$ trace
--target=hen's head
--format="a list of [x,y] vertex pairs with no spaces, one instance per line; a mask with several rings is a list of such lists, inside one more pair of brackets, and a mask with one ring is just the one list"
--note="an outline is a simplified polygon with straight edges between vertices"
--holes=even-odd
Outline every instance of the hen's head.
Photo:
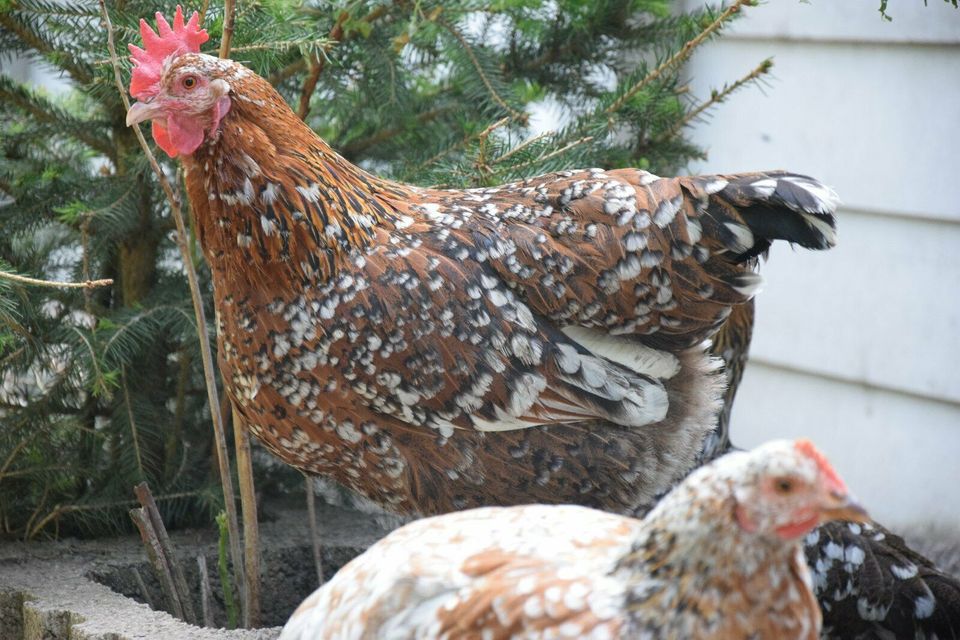
[[202,143],[208,133],[216,131],[222,119],[231,108],[229,80],[245,69],[235,63],[199,53],[200,45],[208,39],[207,32],[199,27],[199,16],[195,12],[186,23],[181,7],[177,6],[172,28],[160,12],[156,14],[158,30],[154,31],[144,20],[139,21],[144,48],[129,44],[134,68],[131,78],[130,93],[139,101],[130,106],[126,120],[128,126],[147,120],[153,120],[153,135],[157,144],[171,157],[192,154]]
[[809,440],[802,439],[795,441],[773,441],[748,452],[731,454],[714,462],[717,472],[732,495],[734,506],[733,521],[744,531],[768,538],[789,541],[799,538],[821,524],[835,520],[867,521],[867,513],[852,497],[843,481],[824,456]]

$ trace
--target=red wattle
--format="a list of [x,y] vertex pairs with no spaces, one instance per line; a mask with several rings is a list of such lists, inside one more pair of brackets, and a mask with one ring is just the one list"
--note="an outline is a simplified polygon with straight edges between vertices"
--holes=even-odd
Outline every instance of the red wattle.
[[178,153],[186,155],[192,154],[203,142],[204,138],[204,128],[196,119],[182,116],[178,114],[168,116],[166,123],[166,127],[170,140]]
[[156,143],[169,157],[174,158],[179,155],[179,151],[171,139],[168,130],[157,120],[152,121],[152,131],[153,137]]

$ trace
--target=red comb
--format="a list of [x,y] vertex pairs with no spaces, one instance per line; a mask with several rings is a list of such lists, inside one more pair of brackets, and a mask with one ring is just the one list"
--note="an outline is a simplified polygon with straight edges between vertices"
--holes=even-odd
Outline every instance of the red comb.
[[822,452],[819,451],[809,439],[798,439],[794,444],[795,448],[802,454],[810,458],[816,463],[818,468],[825,478],[828,484],[831,488],[843,493],[848,492],[845,483],[829,462]]
[[195,12],[185,24],[182,8],[177,5],[172,28],[160,12],[156,13],[158,33],[154,32],[145,20],[140,20],[140,31],[145,50],[130,43],[128,46],[134,66],[131,78],[130,92],[136,99],[147,99],[157,95],[163,64],[168,57],[188,52],[193,53],[199,52],[201,44],[210,39],[205,29],[199,28],[199,14]]

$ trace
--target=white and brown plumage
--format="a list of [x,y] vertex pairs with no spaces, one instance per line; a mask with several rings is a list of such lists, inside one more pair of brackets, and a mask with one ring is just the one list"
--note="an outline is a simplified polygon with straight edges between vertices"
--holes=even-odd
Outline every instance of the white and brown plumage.
[[364,638],[741,638],[816,639],[821,621],[799,541],[817,523],[840,517],[862,519],[864,515],[829,464],[807,441],[776,441],[747,453],[733,453],[696,471],[657,505],[642,521],[574,506],[531,506],[479,509],[417,521],[389,535],[347,566],[299,607],[282,632],[281,640],[315,640]]
[[196,53],[207,35],[179,12],[172,29],[163,22],[158,36],[143,24],[146,51],[137,50],[131,92],[140,100],[127,115],[130,123],[153,119],[155,140],[167,151],[183,158],[192,210],[214,281],[220,363],[227,391],[256,436],[287,463],[331,477],[395,511],[429,514],[483,505],[565,501],[618,512],[640,512],[691,468],[716,420],[724,385],[702,343],[756,288],[755,257],[777,238],[819,250],[834,243],[834,194],[815,180],[784,172],[662,179],[637,169],[569,171],[488,189],[452,191],[419,188],[379,179],[346,162],[300,121],[268,83],[238,63]]

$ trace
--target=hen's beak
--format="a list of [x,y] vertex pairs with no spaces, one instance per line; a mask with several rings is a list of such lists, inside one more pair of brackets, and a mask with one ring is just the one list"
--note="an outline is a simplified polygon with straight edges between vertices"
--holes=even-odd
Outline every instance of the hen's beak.
[[835,491],[830,491],[829,496],[825,499],[821,508],[821,521],[826,522],[836,520],[840,520],[864,523],[870,520],[868,513],[849,493]]
[[161,114],[162,108],[158,101],[155,100],[150,102],[136,102],[131,105],[126,116],[126,125],[130,126],[157,117]]

